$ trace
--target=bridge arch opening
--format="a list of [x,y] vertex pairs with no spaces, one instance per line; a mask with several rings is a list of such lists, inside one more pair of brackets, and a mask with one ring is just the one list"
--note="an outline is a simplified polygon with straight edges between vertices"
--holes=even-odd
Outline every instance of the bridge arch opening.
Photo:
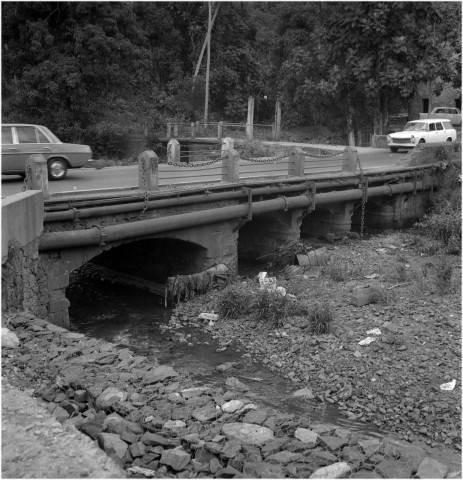
[[92,263],[118,272],[154,282],[164,284],[169,276],[186,275],[199,272],[203,269],[207,253],[207,249],[196,244],[179,239],[167,238],[155,238],[126,243],[103,252],[92,259]]

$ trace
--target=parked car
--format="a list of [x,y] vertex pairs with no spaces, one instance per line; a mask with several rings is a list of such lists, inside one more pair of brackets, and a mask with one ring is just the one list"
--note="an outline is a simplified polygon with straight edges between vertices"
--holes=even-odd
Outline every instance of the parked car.
[[392,133],[387,136],[387,142],[389,147],[392,152],[397,152],[400,148],[405,149],[413,148],[420,143],[430,143],[451,142],[456,141],[457,137],[456,131],[452,126],[449,120],[443,119],[423,119],[408,122],[404,127],[403,131]]
[[420,119],[433,119],[437,118],[450,120],[451,124],[455,126],[460,126],[461,128],[462,120],[461,112],[458,108],[450,107],[435,107],[430,114],[426,113],[420,113]]
[[27,158],[32,154],[42,154],[47,160],[49,180],[60,180],[65,177],[68,169],[82,167],[92,160],[92,149],[87,145],[62,143],[48,128],[39,125],[23,124],[3,124],[2,129],[2,148],[1,169],[2,175],[18,175],[25,176],[25,167]]

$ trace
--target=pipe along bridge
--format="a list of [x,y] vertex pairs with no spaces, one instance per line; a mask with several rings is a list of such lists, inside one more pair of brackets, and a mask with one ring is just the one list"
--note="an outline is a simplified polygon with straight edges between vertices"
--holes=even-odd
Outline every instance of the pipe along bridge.
[[[21,246],[10,238],[2,256],[4,310],[18,305],[59,325],[69,326],[68,303],[66,295],[70,274],[90,262],[95,268],[118,272],[138,286],[165,285],[169,277],[199,273],[224,264],[230,273],[237,273],[239,259],[253,260],[273,252],[286,243],[304,237],[324,236],[328,233],[350,232],[353,225],[363,233],[363,227],[396,228],[412,223],[424,213],[430,195],[440,185],[441,177],[438,162],[386,168],[366,170],[360,164],[356,151],[349,148],[334,153],[319,155],[295,148],[279,157],[242,159],[234,148],[221,151],[219,159],[195,164],[160,163],[154,151],[144,151],[138,158],[139,184],[132,188],[48,194],[46,164],[39,154],[28,159],[33,173],[24,208],[35,209],[35,238]],[[27,215],[10,206],[10,215]],[[24,292],[31,288],[35,291],[32,297]],[[15,293],[5,295],[9,288]]]

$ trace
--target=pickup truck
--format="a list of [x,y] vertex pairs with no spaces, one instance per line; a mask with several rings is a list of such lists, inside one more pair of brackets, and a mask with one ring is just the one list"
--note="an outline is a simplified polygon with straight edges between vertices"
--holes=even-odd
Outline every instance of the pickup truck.
[[447,119],[451,121],[452,125],[461,127],[462,119],[461,112],[458,108],[450,107],[435,107],[430,114],[426,113],[420,113],[420,119],[436,118],[443,119]]

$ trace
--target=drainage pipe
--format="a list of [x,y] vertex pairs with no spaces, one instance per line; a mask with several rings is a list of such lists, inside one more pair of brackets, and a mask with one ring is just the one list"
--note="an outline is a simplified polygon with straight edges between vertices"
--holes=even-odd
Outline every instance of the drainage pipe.
[[[122,199],[120,204],[107,205],[90,208],[72,209],[64,211],[46,212],[44,220],[47,223],[65,221],[72,221],[77,218],[79,219],[141,211],[145,206],[144,202],[126,203],[127,199]],[[149,201],[146,206],[148,210],[196,204],[216,201],[233,200],[248,197],[248,191],[242,188],[239,190],[215,193],[204,193],[182,197],[168,198],[153,200]],[[308,189],[308,180],[295,185],[286,185],[259,187],[252,189],[252,196],[279,194],[304,191]],[[338,180],[336,181],[315,183],[318,191],[330,188],[352,186],[359,184],[359,177]],[[389,174],[378,176],[368,177],[369,184],[381,181],[384,182],[403,179],[413,176],[411,172],[409,175],[403,174]]]
[[[293,197],[279,197],[275,199],[262,201],[256,203],[231,206],[139,221],[105,227],[94,226],[90,229],[43,233],[39,240],[39,251],[45,251],[59,249],[92,246],[133,239],[174,230],[209,224],[246,217],[251,210],[253,215],[258,215],[272,212],[289,210],[309,207],[313,200],[307,195]],[[374,187],[368,188],[368,197],[398,194],[424,189],[422,182],[407,183]],[[363,193],[361,189],[322,193],[316,195],[316,205],[320,205],[362,199]]]

